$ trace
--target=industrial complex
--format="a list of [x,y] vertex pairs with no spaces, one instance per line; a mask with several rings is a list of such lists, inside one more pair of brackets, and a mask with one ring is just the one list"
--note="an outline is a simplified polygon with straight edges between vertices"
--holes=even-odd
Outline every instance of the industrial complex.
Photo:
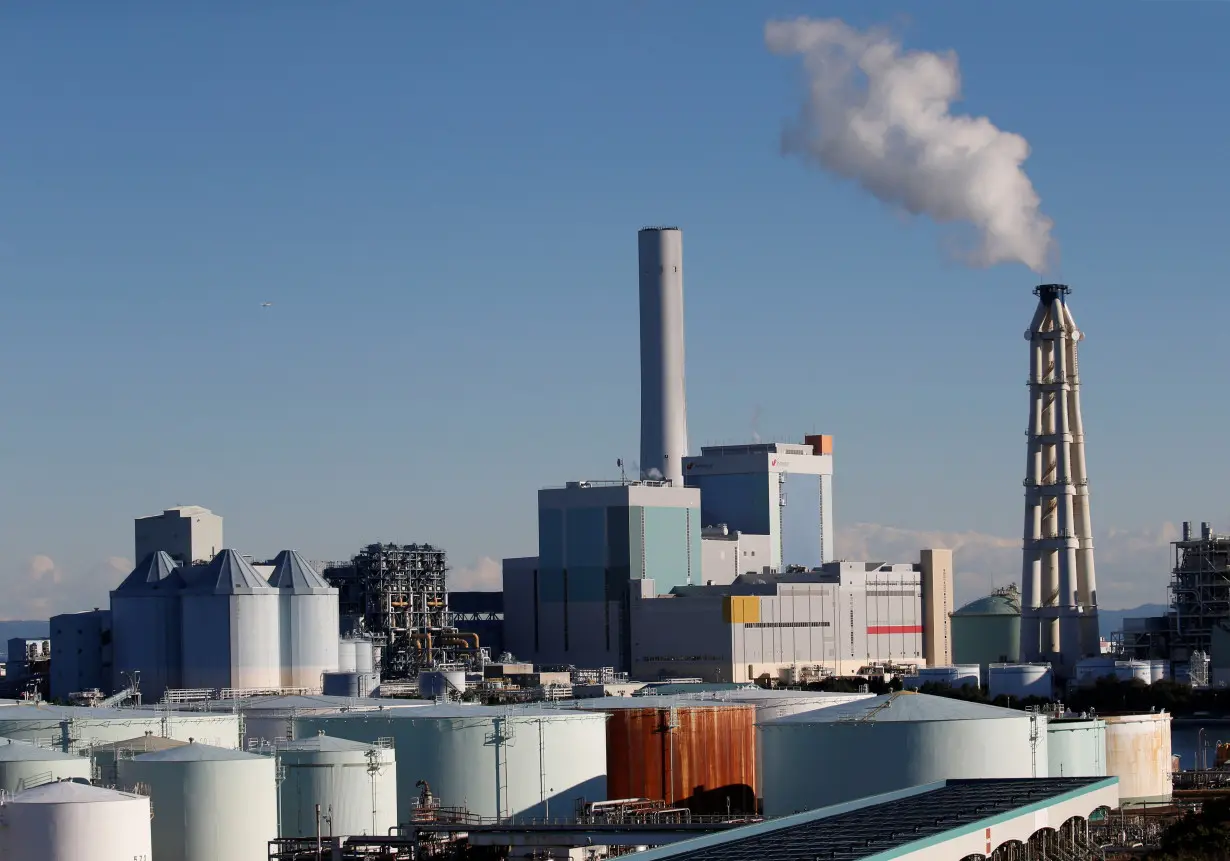
[[[1107,653],[1100,637],[1075,325],[1065,285],[1042,285],[1029,332],[1029,414],[1021,581],[956,609],[952,550],[925,546],[901,560],[845,558],[835,536],[834,439],[826,434],[689,449],[686,403],[682,232],[654,226],[638,232],[641,406],[640,461],[634,473],[537,490],[537,556],[504,559],[502,593],[449,593],[445,549],[424,543],[362,545],[350,560],[321,562],[287,549],[270,559],[247,556],[224,543],[223,517],[201,506],[180,506],[134,521],[135,567],[111,590],[109,606],[51,618],[48,638],[11,640],[0,719],[0,859],[230,861],[532,857],[589,861],[635,853],[646,859],[1093,859],[1123,842],[1139,816],[1176,804],[1169,713],[1100,714],[1065,709],[1063,695],[1108,676],[1150,683],[1179,677],[1201,684],[1210,653],[1214,681],[1230,674],[1230,537],[1186,528],[1176,550],[1170,616],[1128,624],[1122,654]],[[995,705],[954,694],[987,690]]]

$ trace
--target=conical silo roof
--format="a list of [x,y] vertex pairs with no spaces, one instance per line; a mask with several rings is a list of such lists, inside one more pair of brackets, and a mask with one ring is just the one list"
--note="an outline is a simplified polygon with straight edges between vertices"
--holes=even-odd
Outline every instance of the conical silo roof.
[[164,551],[156,551],[143,559],[114,591],[119,592],[145,591],[154,590],[163,591],[182,587],[182,581],[176,573],[177,566],[173,559]]
[[202,570],[193,583],[193,591],[197,591],[221,595],[263,593],[272,591],[270,585],[253,567],[250,563],[234,550],[224,549]]
[[297,552],[292,550],[282,550],[274,560],[274,570],[268,581],[270,586],[277,588],[283,592],[298,594],[329,593],[335,592],[313,567]]
[[1028,718],[1027,712],[957,699],[903,691],[781,717],[761,724],[767,726],[795,723],[867,723],[910,722]]

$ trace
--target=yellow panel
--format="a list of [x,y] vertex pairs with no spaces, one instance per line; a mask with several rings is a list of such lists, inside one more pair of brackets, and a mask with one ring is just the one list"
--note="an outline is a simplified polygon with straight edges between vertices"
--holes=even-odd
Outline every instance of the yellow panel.
[[743,598],[743,623],[758,623],[760,620],[760,605],[759,598],[754,596],[751,596]]

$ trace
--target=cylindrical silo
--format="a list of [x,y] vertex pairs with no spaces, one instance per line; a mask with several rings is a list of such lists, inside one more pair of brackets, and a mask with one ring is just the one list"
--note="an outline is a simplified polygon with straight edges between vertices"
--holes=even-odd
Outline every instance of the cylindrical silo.
[[362,698],[371,696],[380,683],[379,674],[368,672],[333,672],[322,674],[322,691],[325,696],[344,698]]
[[282,684],[287,687],[302,688],[318,693],[321,686],[321,674],[338,670],[339,616],[338,590],[329,586],[304,558],[296,551],[283,551],[276,557],[269,583],[279,593],[282,654]]
[[64,779],[79,778],[89,781],[93,775],[89,758],[37,746],[31,743],[0,738],[0,791],[12,794],[43,784]]
[[1167,713],[1151,714],[1105,715],[1099,716],[1106,723],[1106,774],[1120,778],[1119,790],[1121,803],[1169,801],[1172,795],[1171,772],[1171,716]]
[[0,858],[11,861],[151,861],[151,799],[76,782],[54,782],[5,798],[0,795]]
[[398,821],[408,823],[419,798],[418,780],[426,781],[439,805],[462,808],[485,817],[534,817],[571,815],[578,800],[607,799],[605,715],[557,709],[531,708],[508,709],[457,704],[303,717],[295,719],[297,737],[307,737],[323,730],[327,735],[367,742],[391,737],[397,754]]
[[154,858],[158,861],[268,861],[268,843],[277,837],[277,802],[274,758],[194,743],[185,746],[142,755],[116,763],[120,784],[128,789],[139,785],[147,786],[156,814],[152,830]]
[[1081,660],[1075,666],[1075,680],[1080,687],[1093,687],[1099,679],[1116,677],[1116,659],[1112,656],[1096,656]]
[[1134,660],[1116,661],[1114,667],[1115,678],[1121,681],[1138,681],[1147,685],[1152,683],[1152,667],[1150,661]]
[[985,671],[991,663],[1010,663],[1020,660],[1021,614],[1019,595],[1015,587],[1001,590],[972,602],[955,611],[951,616],[952,657],[957,664],[976,663]]
[[339,640],[339,654],[337,672],[357,672],[357,653],[356,640],[349,638]]
[[1151,683],[1167,680],[1169,677],[1169,662],[1165,660],[1149,660],[1150,669]]
[[424,671],[419,674],[418,681],[419,692],[422,697],[432,699],[439,697],[456,697],[465,692],[466,688],[465,672],[461,671]]
[[35,742],[44,746],[53,746],[70,753],[84,752],[99,744],[125,740],[146,732],[183,740],[191,737],[221,746],[237,747],[239,743],[238,719],[236,715],[183,712],[161,712],[148,709],[72,707],[41,704],[16,706],[0,706],[0,736]]
[[770,817],[789,814],[946,779],[1046,777],[1049,772],[1045,718],[1024,712],[929,695],[900,692],[831,708],[789,716],[758,725],[758,745],[762,753],[764,813]]
[[397,778],[394,750],[373,744],[318,735],[278,746],[277,755],[285,777],[280,787],[280,829],[282,837],[308,837],[316,834],[316,805],[327,819],[329,833],[337,835],[386,835],[397,822]]
[[1079,777],[1092,776],[1099,777],[1107,775],[1106,754],[1106,724],[1101,719],[1061,718],[1047,721],[1048,777]]
[[750,704],[661,697],[610,697],[580,700],[573,705],[579,710],[607,712],[607,781],[611,797],[662,800],[669,806],[686,806],[696,814],[756,813],[755,706]]
[[189,742],[153,735],[153,733],[125,740],[101,744],[91,748],[89,758],[92,760],[97,781],[103,786],[113,786],[119,783],[116,763],[121,759],[165,749],[183,746]]
[[903,682],[908,689],[916,689],[926,684],[938,684],[954,688],[965,687],[980,688],[981,677],[980,668],[977,664],[925,667],[919,668],[917,675],[904,677]]
[[990,664],[988,675],[988,692],[992,699],[1003,696],[1019,699],[1034,697],[1049,699],[1053,698],[1053,670],[1049,664],[1033,663],[1029,664]]
[[682,239],[677,227],[643,228],[638,235],[641,369],[641,445],[640,467],[644,478],[666,479],[678,486],[683,486],[683,459],[687,454]]
[[181,625],[180,602],[184,582],[176,564],[167,553],[160,551],[145,557],[110,595],[113,677],[109,680],[117,691],[124,689],[138,672],[141,692],[146,701],[157,702],[167,688],[181,688]]

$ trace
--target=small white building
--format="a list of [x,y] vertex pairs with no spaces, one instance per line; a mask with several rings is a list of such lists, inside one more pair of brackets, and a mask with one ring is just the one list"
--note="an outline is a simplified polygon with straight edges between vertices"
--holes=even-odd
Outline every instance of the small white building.
[[165,551],[181,566],[210,561],[223,549],[223,518],[200,506],[177,506],[163,511],[160,515],[139,518],[135,520],[135,560],[141,560],[158,551]]

